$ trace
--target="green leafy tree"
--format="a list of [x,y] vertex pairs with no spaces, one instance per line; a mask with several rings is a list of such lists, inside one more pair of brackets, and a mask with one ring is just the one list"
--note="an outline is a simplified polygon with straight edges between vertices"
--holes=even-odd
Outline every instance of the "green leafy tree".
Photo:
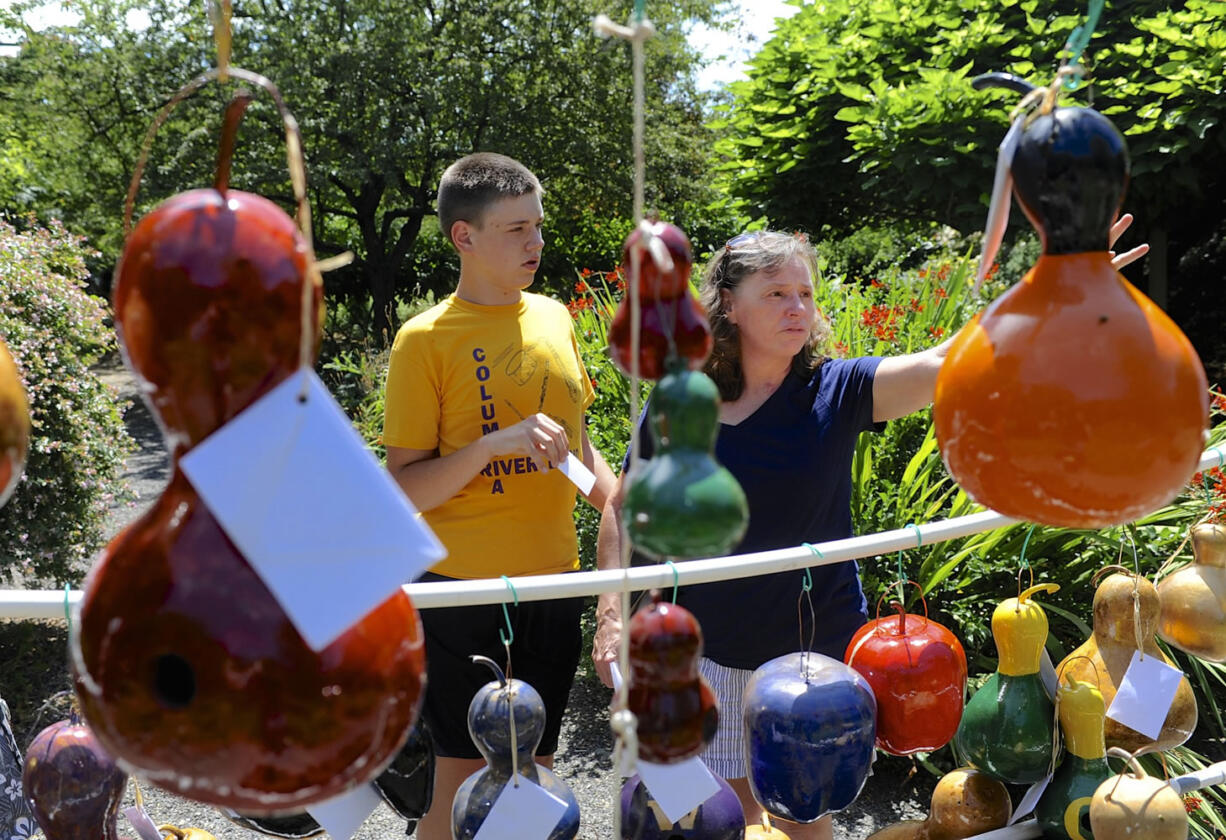
[[[986,71],[1009,71],[1043,85],[1051,80],[1060,50],[1081,18],[1082,3],[1058,5],[1030,0],[832,0],[803,5],[753,60],[748,81],[733,85],[734,96],[716,126],[728,134],[718,147],[726,159],[722,167],[728,187],[750,213],[767,216],[775,225],[847,231],[870,221],[937,221],[967,232],[982,227],[997,147],[1018,96],[1004,91],[974,92],[969,79]],[[1138,212],[1140,231],[1159,249],[1167,230],[1183,229],[1186,239],[1205,234],[1220,217],[1226,138],[1222,125],[1226,102],[1222,96],[1226,50],[1226,4],[1205,0],[1174,3],[1139,0],[1106,8],[1084,58],[1091,83],[1070,98],[1106,113],[1127,136],[1134,164],[1128,204]]]
[[[475,150],[496,150],[522,158],[546,185],[550,241],[542,274],[559,288],[571,281],[578,262],[616,254],[594,255],[587,217],[596,216],[623,231],[631,199],[629,46],[597,39],[590,24],[596,11],[619,12],[596,0],[524,3],[507,0],[457,0],[453,2],[370,0],[248,0],[236,3],[233,22],[233,62],[275,80],[301,125],[309,172],[316,241],[323,256],[351,248],[358,260],[327,279],[332,289],[369,298],[376,333],[389,328],[397,297],[451,288],[455,264],[432,218],[438,178],[450,161]],[[212,41],[196,6],[188,14],[177,0],[74,0],[80,23],[43,34],[29,33],[18,56],[0,63],[9,135],[32,141],[54,125],[58,147],[26,165],[38,190],[36,209],[60,208],[65,219],[100,243],[108,258],[117,255],[119,209],[146,125],[179,84],[214,63]],[[698,58],[684,40],[683,25],[692,20],[715,20],[717,0],[687,0],[651,8],[660,34],[648,43],[649,203],[683,224],[699,227],[715,195],[707,177],[711,133],[704,127],[703,98],[692,85]],[[139,201],[142,209],[178,190],[210,182],[221,89],[214,86],[179,109],[160,131]],[[243,129],[232,184],[289,203],[280,121],[266,100],[253,107]],[[138,30],[129,25],[129,15],[140,8],[150,24]],[[20,27],[20,6],[8,26]]]

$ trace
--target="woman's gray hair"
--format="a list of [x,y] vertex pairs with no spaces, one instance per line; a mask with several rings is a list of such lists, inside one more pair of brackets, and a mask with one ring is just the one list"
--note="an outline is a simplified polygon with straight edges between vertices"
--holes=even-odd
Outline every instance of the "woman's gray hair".
[[[721,399],[729,401],[739,398],[744,388],[744,379],[741,365],[739,330],[728,318],[725,291],[732,293],[746,277],[763,271],[774,272],[793,260],[800,260],[815,281],[817,274],[817,253],[804,233],[789,234],[772,231],[760,231],[734,237],[705,265],[699,298],[706,310],[713,334],[713,348],[703,370],[718,386]],[[792,370],[806,378],[826,360],[825,348],[830,332],[829,324],[819,310],[816,316],[806,345],[792,360]]]

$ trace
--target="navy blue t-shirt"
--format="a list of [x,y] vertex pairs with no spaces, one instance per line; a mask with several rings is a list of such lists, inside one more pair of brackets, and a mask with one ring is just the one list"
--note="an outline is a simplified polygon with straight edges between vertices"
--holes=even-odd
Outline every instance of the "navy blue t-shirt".
[[[747,533],[731,554],[751,553],[851,537],[851,466],[858,433],[884,427],[873,423],[872,384],[880,357],[825,361],[808,379],[790,372],[777,390],[754,413],[736,425],[720,424],[715,456],[736,478],[747,495],[750,518]],[[726,667],[753,669],[771,659],[803,648],[811,630],[807,605],[801,612],[805,626],[800,632],[796,606],[805,573],[798,571],[681,587],[677,601],[695,614],[704,631],[704,655]],[[841,660],[850,637],[867,619],[867,609],[854,561],[812,568],[812,599],[817,628],[812,649]],[[650,459],[654,443],[642,421],[639,430],[641,457]],[[654,562],[636,555],[636,565]]]

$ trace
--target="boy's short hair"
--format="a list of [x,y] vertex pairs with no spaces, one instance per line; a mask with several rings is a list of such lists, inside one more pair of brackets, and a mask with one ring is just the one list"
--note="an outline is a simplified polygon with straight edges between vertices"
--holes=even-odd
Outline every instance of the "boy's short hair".
[[518,161],[501,154],[482,152],[469,155],[455,162],[443,173],[438,190],[437,211],[440,228],[454,248],[451,232],[455,221],[465,221],[480,227],[485,209],[493,202],[503,198],[514,198],[533,192],[542,196],[543,190],[537,177]]

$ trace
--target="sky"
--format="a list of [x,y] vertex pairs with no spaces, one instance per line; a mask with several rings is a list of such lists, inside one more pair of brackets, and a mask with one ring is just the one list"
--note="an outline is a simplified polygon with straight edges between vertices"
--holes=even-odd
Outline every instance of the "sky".
[[[730,4],[733,10],[730,16],[737,22],[734,32],[724,32],[704,26],[696,26],[689,35],[691,43],[711,62],[698,76],[699,89],[710,91],[743,77],[745,62],[771,34],[776,17],[788,17],[799,9],[780,0],[736,0]],[[36,28],[69,23],[73,19],[63,11],[58,2],[47,2],[33,19]],[[0,48],[0,54],[12,54],[16,48]]]
[[689,35],[690,43],[713,62],[698,75],[698,87],[703,90],[714,90],[727,83],[743,78],[746,61],[757,52],[773,31],[777,17],[789,17],[799,11],[798,7],[786,3],[782,0],[741,0],[732,4],[735,9],[732,17],[739,22],[734,32],[723,32],[703,26],[695,27]]

